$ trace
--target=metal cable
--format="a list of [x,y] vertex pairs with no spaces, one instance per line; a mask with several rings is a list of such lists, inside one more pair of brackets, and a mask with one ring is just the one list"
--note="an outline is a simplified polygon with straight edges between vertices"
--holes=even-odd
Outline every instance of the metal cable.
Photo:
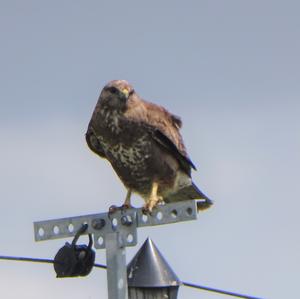
[[233,292],[226,291],[219,289],[209,287],[200,285],[198,285],[191,283],[187,282],[183,282],[181,283],[185,286],[194,288],[203,290],[217,293],[222,294],[229,295],[227,296],[232,296],[240,298],[253,299],[261,299],[263,298],[255,297],[251,296],[237,293]]
[[[33,258],[24,257],[20,257],[4,256],[0,256],[0,260],[6,260],[19,261],[28,262],[43,263],[54,264],[55,261],[52,259]],[[106,266],[102,264],[94,263],[94,267],[98,268],[107,269],[107,267]]]
[[[187,282],[183,282],[181,283],[185,286],[203,290],[207,291],[226,295],[240,298],[251,299],[262,299],[262,298],[245,295],[240,294],[209,287],[198,285],[191,283]],[[20,261],[25,262],[44,263],[53,264],[54,260],[53,259],[33,258],[24,257],[8,256],[0,256],[0,260]],[[102,264],[94,263],[94,267],[103,269],[107,269],[107,266]]]
[[21,261],[27,262],[44,263],[54,263],[54,260],[50,259],[33,258],[24,257],[20,257],[4,256],[0,256],[0,260],[4,260]]

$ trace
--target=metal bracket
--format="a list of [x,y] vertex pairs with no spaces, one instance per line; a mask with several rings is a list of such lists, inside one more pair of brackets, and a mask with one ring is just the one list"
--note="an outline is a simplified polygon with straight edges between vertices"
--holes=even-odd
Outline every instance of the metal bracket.
[[160,225],[192,220],[197,219],[197,212],[196,203],[193,199],[189,201],[185,201],[161,205],[154,209],[152,213],[145,215],[141,208],[137,209],[133,208],[124,210],[120,209],[113,213],[104,213],[73,217],[34,222],[34,230],[35,240],[39,241],[69,237],[75,236],[84,223],[89,226],[84,234],[93,234],[95,248],[106,248],[108,295],[108,299],[128,299],[128,293],[126,263],[125,248],[128,246],[133,246],[137,244],[137,228],[139,227]]
[[70,237],[73,237],[83,224],[88,224],[88,228],[84,234],[93,234],[94,238],[94,246],[98,249],[106,248],[106,235],[110,233],[118,232],[124,247],[131,246],[135,246],[137,243],[137,227],[151,226],[167,224],[198,219],[197,218],[197,212],[196,203],[193,199],[189,201],[185,201],[167,204],[159,206],[153,210],[152,214],[143,214],[142,208],[135,208],[123,210],[118,210],[113,213],[108,213],[92,214],[88,215],[34,222],[34,235],[36,241],[40,241]]

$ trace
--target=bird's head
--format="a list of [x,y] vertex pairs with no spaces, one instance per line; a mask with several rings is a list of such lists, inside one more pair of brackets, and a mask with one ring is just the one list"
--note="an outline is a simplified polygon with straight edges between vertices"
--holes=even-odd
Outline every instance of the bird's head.
[[123,80],[113,80],[108,83],[103,89],[100,95],[101,104],[106,106],[110,108],[112,110],[121,111],[125,110],[128,98],[134,93],[134,90],[132,86],[127,81]]

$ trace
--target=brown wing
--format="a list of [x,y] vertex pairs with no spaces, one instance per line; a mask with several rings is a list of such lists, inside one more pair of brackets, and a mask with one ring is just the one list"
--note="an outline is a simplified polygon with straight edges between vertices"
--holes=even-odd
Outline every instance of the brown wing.
[[124,114],[127,118],[140,123],[144,123],[146,127],[150,130],[153,138],[157,143],[171,153],[178,161],[185,172],[190,174],[191,168],[197,169],[196,168],[188,156],[181,136],[179,130],[182,125],[180,118],[170,113],[163,107],[141,100],[137,94],[133,94],[128,100],[127,109]]
[[101,157],[104,158],[106,157],[103,149],[101,145],[101,144],[98,139],[94,133],[94,131],[90,123],[86,134],[86,141],[89,147],[93,152],[97,154]]

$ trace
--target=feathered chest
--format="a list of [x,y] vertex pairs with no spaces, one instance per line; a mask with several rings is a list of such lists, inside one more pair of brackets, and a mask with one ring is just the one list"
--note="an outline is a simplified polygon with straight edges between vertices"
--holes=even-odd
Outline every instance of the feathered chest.
[[148,131],[142,124],[138,124],[127,119],[115,113],[105,114],[101,125],[99,128],[97,136],[105,152],[106,156],[111,163],[117,166],[125,166],[133,169],[139,167],[149,158],[151,149],[151,139]]

